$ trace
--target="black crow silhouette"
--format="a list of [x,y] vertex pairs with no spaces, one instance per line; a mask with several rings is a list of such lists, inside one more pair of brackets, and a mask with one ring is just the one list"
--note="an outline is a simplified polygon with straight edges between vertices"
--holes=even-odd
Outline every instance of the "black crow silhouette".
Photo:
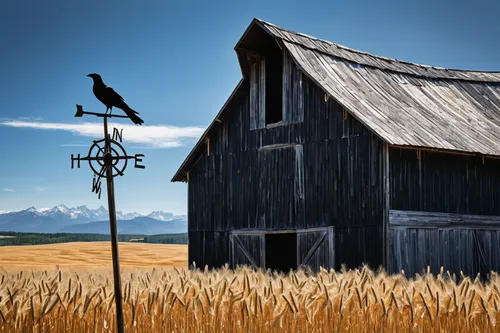
[[134,124],[142,125],[143,120],[137,116],[139,113],[130,108],[125,102],[122,96],[117,93],[110,87],[105,85],[100,75],[96,73],[91,73],[86,76],[93,78],[93,92],[97,99],[101,102],[106,106],[106,113],[110,110],[110,115],[113,107],[116,107],[123,110],[127,116],[131,119]]

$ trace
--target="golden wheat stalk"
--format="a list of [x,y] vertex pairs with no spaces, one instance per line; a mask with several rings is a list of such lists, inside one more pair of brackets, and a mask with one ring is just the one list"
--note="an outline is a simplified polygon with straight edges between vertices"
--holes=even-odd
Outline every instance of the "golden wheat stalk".
[[[284,331],[321,332],[331,331],[332,325],[337,329],[348,332],[383,331],[405,331],[412,326],[416,331],[439,332],[445,328],[449,331],[466,331],[472,329],[483,332],[498,332],[498,285],[500,281],[497,274],[491,274],[490,284],[482,284],[477,278],[473,281],[464,277],[458,285],[453,279],[444,279],[443,268],[436,278],[429,274],[416,277],[410,281],[400,274],[393,276],[371,271],[365,266],[358,270],[336,272],[323,269],[317,274],[300,270],[284,275],[243,266],[231,271],[228,267],[217,270],[184,270],[164,268],[146,269],[135,269],[129,274],[124,274],[124,317],[127,331],[161,332],[165,331],[234,333],[267,331],[272,332]],[[41,273],[31,272],[4,274],[0,292],[0,331],[99,331],[116,329],[112,272],[72,273],[68,274],[58,271],[47,270]]]

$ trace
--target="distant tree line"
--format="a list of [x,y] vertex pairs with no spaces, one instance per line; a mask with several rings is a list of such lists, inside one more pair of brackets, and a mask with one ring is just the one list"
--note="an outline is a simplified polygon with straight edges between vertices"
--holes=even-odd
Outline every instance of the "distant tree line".
[[[103,234],[84,234],[62,233],[30,233],[8,232],[0,232],[0,236],[13,236],[13,238],[0,238],[0,246],[15,245],[31,245],[48,244],[74,242],[87,242],[110,241],[110,236]],[[141,239],[137,242],[145,243],[168,244],[187,244],[188,240],[187,233],[182,233],[178,234],[145,235],[125,235],[119,234],[118,237],[119,242],[128,242],[132,239],[136,240]]]

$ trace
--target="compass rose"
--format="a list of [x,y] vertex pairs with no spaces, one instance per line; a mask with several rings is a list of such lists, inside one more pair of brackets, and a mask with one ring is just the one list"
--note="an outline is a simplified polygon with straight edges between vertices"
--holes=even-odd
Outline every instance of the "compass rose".
[[[71,158],[71,168],[74,168],[75,161],[77,164],[77,168],[80,168],[80,161],[87,161],[94,174],[92,188],[92,192],[97,193],[100,200],[101,190],[101,179],[106,177],[106,170],[107,166],[111,166],[111,177],[123,176],[129,160],[131,159],[135,160],[134,167],[144,169],[144,165],[139,164],[142,160],[143,154],[136,154],[132,156],[127,155],[126,151],[121,144],[122,140],[122,130],[119,131],[114,127],[112,137],[107,139],[94,140],[90,148],[86,157],[80,157],[80,153],[76,158],[72,153]],[[108,141],[109,147],[106,147],[106,141]]]

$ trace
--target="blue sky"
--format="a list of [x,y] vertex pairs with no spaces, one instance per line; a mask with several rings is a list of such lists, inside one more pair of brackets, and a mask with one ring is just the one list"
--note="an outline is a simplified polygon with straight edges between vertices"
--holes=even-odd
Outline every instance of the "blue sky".
[[500,71],[499,15],[500,5],[498,1],[369,1],[178,1],[24,1],[5,0],[0,3],[0,71],[2,77],[0,103],[0,210],[19,210],[30,206],[49,207],[62,203],[71,206],[87,204],[91,209],[106,204],[105,190],[100,200],[91,192],[92,174],[86,163],[79,169],[70,169],[70,154],[85,154],[101,128],[98,120],[89,117],[74,118],[75,104],[82,104],[85,110],[101,112],[106,109],[92,94],[92,80],[85,75],[92,72],[101,73],[105,83],[113,87],[145,121],[143,130],[129,125],[129,120],[116,120],[124,129],[124,144],[129,154],[144,153],[145,170],[128,167],[125,176],[115,178],[117,209],[125,212],[163,210],[185,215],[187,204],[187,186],[183,183],[171,183],[170,179],[239,81],[241,74],[233,47],[255,16],[281,26],[374,54],[443,67]]

